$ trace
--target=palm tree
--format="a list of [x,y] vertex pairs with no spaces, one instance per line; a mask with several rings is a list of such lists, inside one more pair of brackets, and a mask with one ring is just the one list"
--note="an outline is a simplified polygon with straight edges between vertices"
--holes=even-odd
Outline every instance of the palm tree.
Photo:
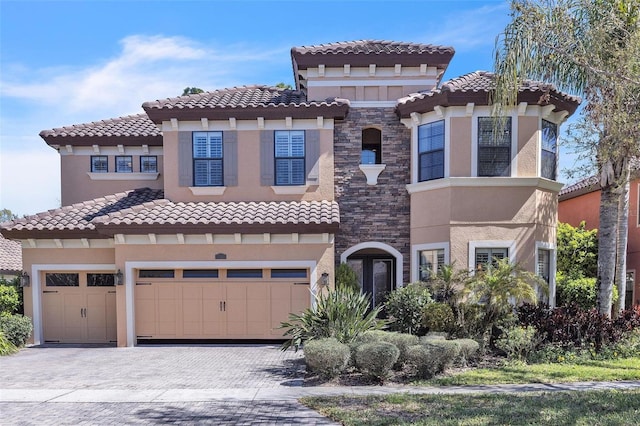
[[612,289],[615,275],[618,209],[628,176],[629,158],[638,155],[638,143],[640,136],[637,120],[640,108],[640,30],[638,26],[640,6],[639,0],[511,0],[512,21],[497,40],[495,54],[496,88],[494,96],[497,114],[501,114],[501,109],[516,105],[519,90],[524,79],[544,80],[554,84],[564,91],[582,94],[587,102],[583,114],[598,132],[595,158],[601,189],[598,266],[598,309],[602,314],[610,315]]

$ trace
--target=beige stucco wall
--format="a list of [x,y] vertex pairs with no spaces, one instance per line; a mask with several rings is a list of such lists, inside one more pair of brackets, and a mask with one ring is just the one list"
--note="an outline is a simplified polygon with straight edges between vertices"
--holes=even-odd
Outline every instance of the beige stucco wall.
[[[92,180],[87,173],[91,171],[91,155],[61,155],[61,202],[63,206],[81,202],[107,195],[118,193],[132,189],[148,187],[154,189],[163,189],[163,156],[157,155],[159,175],[157,179],[133,180]],[[140,155],[132,155],[134,173],[139,172],[140,160]],[[109,174],[114,174],[114,155],[109,155]],[[126,173],[117,173],[118,177],[122,177]],[[156,175],[150,172],[149,176]]]
[[532,177],[538,175],[537,159],[539,154],[538,138],[540,121],[539,117],[522,116],[518,116],[518,131],[517,172],[517,176],[524,177]]
[[463,177],[471,175],[471,156],[473,143],[472,138],[472,117],[452,117],[449,121],[450,130],[445,127],[445,132],[449,131],[450,139],[450,176],[455,177]]
[[322,129],[320,135],[319,185],[309,186],[304,194],[284,195],[275,194],[271,186],[261,186],[260,173],[260,130],[241,130],[237,131],[238,139],[238,186],[227,186],[223,195],[195,196],[188,187],[178,187],[178,133],[174,131],[164,131],[164,155],[166,159],[165,171],[165,196],[175,202],[208,201],[220,202],[245,201],[293,201],[334,200],[334,190],[333,131],[329,129]]

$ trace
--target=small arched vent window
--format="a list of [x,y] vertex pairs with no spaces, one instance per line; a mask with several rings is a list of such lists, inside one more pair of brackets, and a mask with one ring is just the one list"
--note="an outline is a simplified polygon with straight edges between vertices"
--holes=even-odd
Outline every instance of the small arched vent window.
[[367,128],[362,130],[362,141],[361,164],[381,164],[382,160],[381,131],[374,128]]

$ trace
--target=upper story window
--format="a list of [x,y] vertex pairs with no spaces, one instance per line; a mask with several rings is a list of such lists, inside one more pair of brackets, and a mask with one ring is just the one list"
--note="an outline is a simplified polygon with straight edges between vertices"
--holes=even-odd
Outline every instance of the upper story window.
[[304,185],[306,181],[305,168],[305,131],[275,131],[275,185]]
[[425,181],[442,178],[444,177],[444,136],[445,128],[444,119],[436,122],[422,125],[418,127],[418,181]]
[[107,173],[108,171],[108,157],[106,156],[91,156],[91,172],[94,173]]
[[132,156],[116,156],[115,158],[116,168],[116,172],[119,173],[130,173],[133,171],[132,160]]
[[361,164],[381,164],[382,160],[381,155],[382,151],[381,138],[381,132],[379,129],[371,128],[367,128],[362,130],[362,141]]
[[158,173],[157,160],[157,156],[140,156],[140,172],[145,173]]
[[486,117],[478,117],[478,176],[510,176],[512,132],[512,122],[511,117],[500,118]]
[[548,179],[555,180],[556,178],[557,151],[558,131],[557,125],[546,120],[542,120],[542,133],[541,156],[541,176]]
[[195,186],[223,186],[223,138],[221,130],[212,132],[193,132],[193,177]]

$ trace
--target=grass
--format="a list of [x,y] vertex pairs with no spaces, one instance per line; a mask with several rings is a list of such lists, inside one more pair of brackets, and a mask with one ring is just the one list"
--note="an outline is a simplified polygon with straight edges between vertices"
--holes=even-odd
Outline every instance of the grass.
[[536,425],[540,424],[569,425],[617,425],[636,424],[640,415],[640,390],[618,391],[604,391],[512,393],[508,394],[436,395],[419,395],[399,394],[383,396],[349,397],[309,397],[300,399],[302,403],[326,416],[345,425],[400,425],[404,424],[427,425]]
[[538,383],[553,383],[587,381],[605,381],[640,380],[640,357],[599,361],[594,360],[573,364],[546,363],[542,364],[510,364],[497,368],[481,368],[458,373],[448,376],[438,377],[429,381],[415,382],[419,385],[441,385],[445,386],[460,385],[503,384]]

